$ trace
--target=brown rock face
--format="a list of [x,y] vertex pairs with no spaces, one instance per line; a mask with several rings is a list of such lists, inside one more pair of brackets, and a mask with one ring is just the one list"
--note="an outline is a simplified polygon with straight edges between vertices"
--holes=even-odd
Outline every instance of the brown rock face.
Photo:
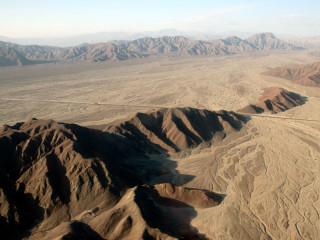
[[[62,221],[65,221],[85,210],[99,206],[111,206],[115,204],[121,193],[127,186],[121,178],[122,170],[112,162],[120,157],[126,158],[119,149],[121,142],[114,145],[114,139],[106,134],[71,124],[62,124],[49,120],[31,120],[25,123],[20,123],[13,126],[5,126],[0,133],[0,196],[1,202],[0,207],[2,232],[8,232],[9,236],[15,230],[19,232],[24,232],[41,222],[38,229],[42,231],[54,227]],[[126,147],[130,152],[130,147]],[[135,182],[133,177],[131,181]]]
[[105,131],[137,140],[144,144],[147,144],[149,148],[154,151],[163,150],[169,152],[177,152],[184,149],[195,147],[201,143],[206,141],[210,141],[216,134],[224,136],[226,133],[239,130],[246,119],[242,116],[233,112],[222,111],[216,112],[206,110],[190,108],[165,108],[161,109],[156,109],[146,113],[138,113],[124,120],[116,122],[105,129]]
[[[163,156],[160,164],[145,155],[152,149],[174,151],[194,146],[210,139],[219,133],[223,135],[240,129],[245,121],[243,116],[227,111],[215,112],[189,108],[155,110],[145,114],[139,113],[126,120],[108,128],[106,132],[86,128],[71,124],[58,123],[52,120],[32,120],[12,126],[5,125],[0,131],[0,230],[5,239],[20,239],[25,237],[31,239],[193,239],[204,239],[203,235],[191,226],[190,222],[196,215],[196,209],[213,207],[221,203],[224,197],[208,191],[175,186],[167,182],[174,170],[166,165],[173,162]],[[152,187],[151,183],[160,183]]]
[[[158,184],[160,185],[151,186],[145,185],[137,187],[135,191],[135,203],[139,206],[142,215],[149,227],[161,230],[161,232],[180,239],[205,239],[204,236],[198,233],[196,229],[191,228],[190,223],[192,219],[196,214],[195,208],[206,208],[218,206],[224,198],[219,195],[206,191],[186,188],[184,187],[178,187],[171,184]],[[164,221],[156,221],[159,217]],[[156,237],[150,230],[149,234]]]
[[222,202],[223,197],[214,193],[207,191],[175,186],[171,184],[167,183],[152,186],[148,185],[144,185],[129,189],[119,202],[113,208],[96,211],[89,211],[85,212],[68,222],[64,222],[44,235],[42,239],[63,239],[58,236],[70,237],[70,239],[77,239],[80,235],[94,239],[110,239],[114,240],[119,239],[205,239],[204,235],[200,233],[190,225],[191,220],[196,216],[196,208],[210,208],[218,205]]
[[297,84],[312,87],[320,87],[320,62],[315,62],[315,63],[307,65],[288,67],[280,67],[268,70],[267,72],[262,73],[262,74],[270,76],[278,77],[286,79],[291,81]]
[[302,97],[298,94],[291,92],[288,91],[282,88],[281,88],[276,87],[266,88],[263,94],[259,99],[259,102],[255,104],[250,105],[244,108],[238,110],[239,112],[248,113],[257,113],[268,112],[275,113],[282,112],[294,107],[302,105],[305,101],[303,97]]

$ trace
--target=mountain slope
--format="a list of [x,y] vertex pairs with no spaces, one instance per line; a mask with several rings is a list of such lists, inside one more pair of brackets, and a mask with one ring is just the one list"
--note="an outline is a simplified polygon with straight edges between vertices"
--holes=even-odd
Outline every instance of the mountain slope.
[[184,149],[195,147],[204,142],[212,140],[215,136],[224,137],[227,133],[241,129],[242,125],[246,120],[244,117],[233,112],[222,111],[216,112],[205,110],[190,108],[164,108],[162,109],[157,109],[144,113],[138,113],[126,119],[114,123],[105,129],[106,132],[112,133],[141,141],[145,145],[147,142],[147,147],[152,151],[159,152],[157,151],[177,152]]
[[[35,119],[12,126],[4,126],[0,131],[0,232],[7,239],[19,239],[26,237],[33,239],[77,239],[85,236],[89,239],[124,239],[128,236],[136,236],[140,238],[147,236],[159,237],[163,239],[178,239],[184,236],[192,236],[196,239],[201,239],[201,234],[191,227],[190,221],[196,216],[196,209],[218,206],[224,198],[210,191],[185,188],[169,184],[174,179],[181,179],[181,184],[189,179],[175,171],[171,160],[167,159],[166,155],[157,155],[161,162],[146,155],[151,152],[160,152],[155,146],[154,138],[141,138],[146,131],[142,126],[129,136],[90,129],[71,124],[58,123],[52,120],[39,120]],[[167,131],[167,141],[171,140],[177,147],[171,149],[176,151],[184,147],[192,147],[202,142],[211,140],[213,134],[222,136],[231,131],[239,130],[246,119],[234,113],[222,112],[215,113],[207,110],[187,109],[164,109],[146,114],[138,114],[134,119],[144,119],[152,125],[144,124],[148,127],[158,127],[156,117],[163,116],[163,129]],[[193,125],[199,121],[199,125]],[[183,124],[188,124],[182,128]]]
[[87,46],[81,46],[66,48],[61,48],[45,46],[31,45],[20,45],[8,43],[0,42],[0,46],[12,47],[16,51],[20,53],[28,59],[48,62],[69,61],[85,61],[94,62],[122,60],[127,60],[127,59],[140,57],[140,55],[136,53],[127,50],[123,48],[118,44],[111,43],[86,45]]
[[239,112],[248,113],[256,113],[269,112],[273,113],[282,112],[294,107],[302,105],[305,101],[301,95],[291,92],[288,91],[282,88],[275,87],[271,87],[266,89],[265,89],[263,94],[259,99],[258,103],[254,104],[252,104],[244,108],[238,110]]
[[[101,207],[113,206],[124,190],[131,184],[135,185],[139,182],[137,177],[132,176],[128,171],[122,178],[123,170],[115,161],[120,158],[125,158],[122,147],[126,148],[126,153],[130,152],[130,146],[125,145],[119,140],[115,141],[115,137],[71,124],[62,124],[49,120],[31,120],[25,123],[20,123],[13,126],[5,126],[0,133],[0,194],[1,231],[5,235],[13,236],[13,232],[20,233],[25,233],[34,226],[42,223],[38,227],[40,231],[54,227],[62,221],[67,220],[87,209]],[[130,184],[126,184],[126,176],[130,178]]]
[[59,60],[55,56],[59,54],[59,52],[64,48],[51,47],[47,46],[31,45],[23,45],[15,44],[8,42],[4,42],[0,41],[0,46],[3,47],[8,47],[12,48],[16,51],[18,52],[26,58],[30,60],[47,61],[55,61]]
[[1,47],[0,45],[0,66],[17,66],[28,65],[33,64],[33,62],[27,59],[20,53],[14,49],[10,47]]
[[257,50],[266,51],[283,50],[288,51],[303,50],[303,48],[302,47],[298,47],[290,43],[276,38],[274,34],[270,33],[260,33],[246,39],[246,41],[247,41],[253,45]]
[[[0,229],[2,239],[99,239],[119,240],[124,239],[305,239],[319,239],[319,209],[319,171],[318,160],[320,155],[319,140],[320,134],[318,122],[291,118],[287,119],[270,117],[252,117],[249,123],[244,125],[241,116],[230,112],[214,112],[206,110],[182,108],[155,110],[120,121],[124,125],[112,124],[127,133],[121,132],[112,127],[107,128],[110,132],[90,129],[71,124],[58,123],[51,120],[32,120],[12,126],[4,126],[0,131]],[[205,140],[220,135],[218,140],[192,151],[188,148],[177,154],[171,154],[154,147],[155,137],[150,133],[156,129],[167,131],[164,135],[178,146],[181,139],[192,139],[196,134]],[[149,154],[155,149],[165,154]]]
[[316,63],[305,65],[296,66],[290,67],[279,67],[272,69],[269,70],[263,73],[262,74],[270,76],[278,77],[286,79],[291,81],[297,84],[312,87],[320,87],[320,62],[314,62]]
[[[119,202],[112,208],[99,211],[88,211],[84,212],[67,222],[63,222],[55,228],[44,233],[40,233],[34,236],[43,239],[61,239],[61,236],[71,239],[75,239],[82,236],[79,234],[87,235],[91,239],[107,239],[111,240],[122,239],[205,239],[203,234],[199,233],[195,228],[191,227],[190,222],[196,214],[196,209],[202,209],[215,207],[221,203],[223,199],[221,196],[208,191],[175,186],[168,183],[151,186],[147,185],[138,186],[128,190]],[[73,225],[80,225],[78,231],[73,230]],[[82,229],[88,229],[84,232]]]

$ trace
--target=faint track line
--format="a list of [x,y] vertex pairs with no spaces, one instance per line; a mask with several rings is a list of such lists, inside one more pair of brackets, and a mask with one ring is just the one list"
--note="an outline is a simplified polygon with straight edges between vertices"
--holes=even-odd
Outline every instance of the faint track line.
[[303,121],[316,122],[320,122],[320,120],[315,119],[311,119],[295,118],[289,117],[277,116],[273,116],[258,114],[245,114],[243,115],[248,115],[252,117],[265,118],[270,118],[279,119],[288,120]]
[[166,106],[158,106],[146,105],[122,104],[104,103],[83,102],[77,101],[71,101],[53,100],[42,100],[24,99],[6,98],[0,98],[1,101],[15,101],[30,102],[49,103],[53,103],[72,104],[82,104],[99,106],[103,105],[108,106],[127,107],[134,107],[153,108],[163,108]]
[[[15,101],[30,102],[47,103],[51,103],[72,104],[82,104],[100,106],[104,106],[125,107],[130,107],[149,108],[170,108],[167,106],[161,106],[145,105],[125,104],[104,103],[85,102],[75,101],[52,100],[38,100],[28,99],[8,98],[0,98],[0,101]],[[269,118],[287,120],[301,121],[312,122],[320,122],[320,120],[314,119],[293,118],[292,117],[274,116],[270,115],[258,114],[241,113],[239,114],[247,115],[251,117],[265,118]]]

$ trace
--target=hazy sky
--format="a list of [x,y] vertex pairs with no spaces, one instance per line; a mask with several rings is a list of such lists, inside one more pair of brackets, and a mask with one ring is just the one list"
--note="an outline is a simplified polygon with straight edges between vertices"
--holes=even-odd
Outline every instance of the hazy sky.
[[62,37],[87,33],[92,33],[106,31],[156,31],[162,29],[173,29],[188,31],[198,31],[214,33],[220,33],[232,31],[251,32],[271,32],[282,35],[290,35],[299,37],[320,35],[320,0],[314,0],[267,0],[263,1],[235,0],[156,0],[92,0],[88,1],[80,0],[0,0],[0,35],[10,37]]

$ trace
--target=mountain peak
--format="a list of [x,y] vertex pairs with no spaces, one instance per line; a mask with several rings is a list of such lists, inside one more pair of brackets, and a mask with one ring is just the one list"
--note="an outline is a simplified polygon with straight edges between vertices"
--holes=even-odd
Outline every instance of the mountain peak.
[[269,32],[265,32],[263,33],[259,33],[253,36],[256,36],[257,38],[270,39],[277,39],[277,38],[273,33]]
[[229,37],[225,39],[219,39],[211,41],[192,40],[180,35],[174,36],[169,35],[155,38],[151,37],[139,38],[132,41],[115,41],[96,44],[91,44],[65,48],[60,48],[44,46],[26,46],[9,43],[0,42],[0,46],[5,47],[10,47],[20,55],[22,60],[20,62],[14,61],[8,62],[8,58],[18,58],[10,56],[9,52],[5,51],[1,57],[1,48],[0,51],[0,58],[4,59],[0,64],[0,66],[13,65],[22,65],[49,62],[66,61],[89,61],[93,62],[114,61],[119,61],[137,58],[146,58],[152,56],[164,55],[177,56],[202,55],[227,55],[256,52],[257,51],[290,51],[303,50],[303,48],[282,40],[278,39],[271,33],[260,33],[244,40],[234,36]]
[[130,138],[134,137],[135,141],[145,142],[149,149],[153,152],[163,151],[168,152],[178,152],[181,150],[195,147],[204,142],[210,141],[216,136],[224,137],[227,133],[239,130],[246,121],[246,119],[242,116],[233,112],[223,111],[216,112],[203,109],[187,108],[162,108],[160,109],[155,109],[146,113],[138,113],[126,119],[114,123],[107,127],[104,131],[111,133]]
[[254,45],[257,50],[268,51],[275,51],[273,50],[280,51],[291,51],[300,50],[304,49],[302,47],[298,47],[292,44],[282,40],[278,39],[273,33],[267,32],[266,33],[262,33],[256,34],[245,40],[248,42],[253,45]]

